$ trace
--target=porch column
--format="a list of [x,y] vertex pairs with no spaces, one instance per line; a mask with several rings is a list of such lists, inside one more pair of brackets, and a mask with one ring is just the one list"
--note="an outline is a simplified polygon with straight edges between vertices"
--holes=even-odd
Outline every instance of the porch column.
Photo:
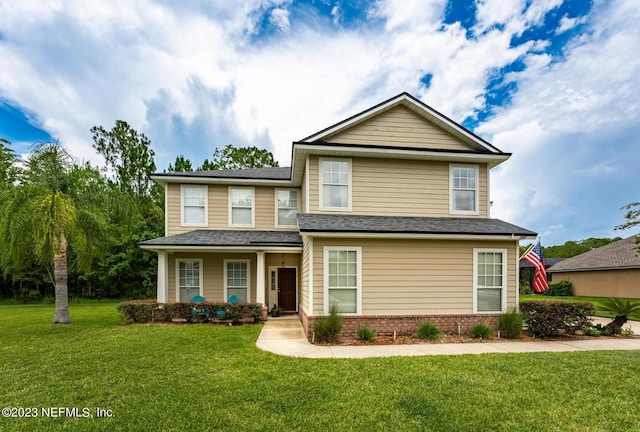
[[265,258],[263,250],[256,252],[257,256],[257,266],[256,273],[257,271],[256,280],[256,302],[265,305]]
[[167,252],[158,251],[158,261],[157,284],[157,301],[162,303],[167,302],[168,296],[168,283]]

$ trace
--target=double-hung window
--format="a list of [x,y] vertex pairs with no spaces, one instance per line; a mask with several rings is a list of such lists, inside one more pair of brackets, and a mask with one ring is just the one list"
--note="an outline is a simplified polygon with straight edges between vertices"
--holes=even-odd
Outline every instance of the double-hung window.
[[499,313],[505,311],[506,283],[506,250],[496,249],[474,249],[474,312],[494,312]]
[[250,187],[231,187],[229,190],[229,225],[231,226],[254,227],[254,188]]
[[288,227],[297,225],[298,199],[298,191],[294,190],[276,190],[276,219],[276,227]]
[[181,213],[182,219],[182,225],[189,226],[207,226],[207,185],[181,185],[182,209]]
[[450,165],[450,212],[456,214],[478,214],[478,166],[474,165]]
[[249,286],[250,275],[249,264],[249,260],[224,260],[224,266],[225,297],[228,302],[235,295],[238,301],[239,302],[248,302],[250,297]]
[[191,298],[198,295],[202,295],[203,291],[202,280],[202,259],[181,259],[177,261],[177,301],[182,302],[189,302]]
[[351,160],[345,159],[320,159],[320,208],[323,210],[351,210]]
[[357,247],[324,247],[324,254],[325,278],[325,310],[328,312],[334,304],[337,308],[337,312],[345,314],[361,314],[361,248]]

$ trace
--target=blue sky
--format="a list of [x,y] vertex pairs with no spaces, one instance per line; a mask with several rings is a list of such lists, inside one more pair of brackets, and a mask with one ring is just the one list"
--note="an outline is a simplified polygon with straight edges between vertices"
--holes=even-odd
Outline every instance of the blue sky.
[[636,178],[640,169],[640,29],[640,4],[636,1],[538,0],[426,1],[396,0],[362,1],[310,0],[306,1],[250,0],[242,3],[224,1],[114,0],[109,2],[0,0],[0,137],[10,140],[17,154],[26,155],[34,142],[60,140],[78,159],[101,163],[91,147],[90,128],[96,124],[109,128],[120,118],[151,138],[160,171],[182,153],[196,165],[226,144],[259,146],[271,150],[282,165],[289,165],[291,143],[401,92],[407,91],[514,156],[493,171],[491,184],[492,216],[540,232],[544,246],[587,238],[632,235],[612,229],[625,221],[620,206],[640,199]]

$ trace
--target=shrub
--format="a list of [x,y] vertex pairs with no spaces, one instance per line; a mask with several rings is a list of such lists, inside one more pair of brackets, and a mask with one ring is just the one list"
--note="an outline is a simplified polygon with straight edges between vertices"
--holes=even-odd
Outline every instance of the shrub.
[[521,285],[519,288],[519,294],[524,295],[528,295],[532,294],[532,290],[530,286],[525,285]]
[[320,317],[313,322],[313,331],[317,342],[335,343],[339,340],[339,336],[343,325],[343,320],[337,313],[337,307],[334,303],[331,307],[329,316]]
[[579,330],[591,325],[588,316],[594,314],[595,310],[593,304],[585,302],[541,301],[524,301],[520,305],[523,314],[523,318],[534,336],[546,337],[555,336],[562,332],[572,334]]
[[[262,305],[257,303],[216,303],[206,302],[194,304],[190,302],[178,303],[159,303],[155,300],[133,300],[118,304],[117,308],[123,320],[127,323],[169,322],[175,319],[183,319],[189,321],[192,319],[192,312],[195,304],[199,312],[209,315],[209,320],[215,321],[220,319],[237,323],[241,321],[253,319],[255,323],[260,321],[262,312]],[[217,313],[222,311],[222,315]]]
[[629,318],[640,318],[640,302],[615,298],[606,298],[599,301],[600,309],[611,313],[615,316],[614,320],[603,328],[602,333],[605,335],[609,335],[620,334],[623,325],[627,322]]
[[548,296],[572,296],[573,289],[571,281],[565,280],[555,283],[548,283],[548,289],[542,292],[543,295]]
[[416,336],[420,339],[431,340],[436,340],[440,339],[441,335],[441,330],[434,324],[429,322],[425,322],[420,324],[417,330]]
[[522,332],[523,321],[522,314],[518,312],[514,309],[510,309],[505,313],[501,314],[499,320],[499,328],[503,337],[508,338],[519,338]]
[[470,330],[470,335],[475,338],[479,338],[484,339],[490,338],[493,332],[491,328],[487,325],[482,323],[481,323],[474,325]]
[[597,337],[601,335],[601,331],[594,327],[587,327],[583,329],[583,334],[587,336]]
[[159,306],[156,300],[132,300],[131,301],[123,302],[118,305],[117,309],[123,319],[127,323],[144,323],[152,321],[154,310]]
[[360,328],[359,328],[357,333],[360,340],[365,341],[369,341],[374,339],[375,338],[375,334],[372,330],[367,327],[362,327]]

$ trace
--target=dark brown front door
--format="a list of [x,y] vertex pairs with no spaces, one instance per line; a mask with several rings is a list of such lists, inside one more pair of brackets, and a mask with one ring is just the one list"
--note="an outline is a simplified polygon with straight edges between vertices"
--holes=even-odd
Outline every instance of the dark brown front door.
[[278,306],[282,308],[285,311],[296,311],[296,268],[278,268]]

